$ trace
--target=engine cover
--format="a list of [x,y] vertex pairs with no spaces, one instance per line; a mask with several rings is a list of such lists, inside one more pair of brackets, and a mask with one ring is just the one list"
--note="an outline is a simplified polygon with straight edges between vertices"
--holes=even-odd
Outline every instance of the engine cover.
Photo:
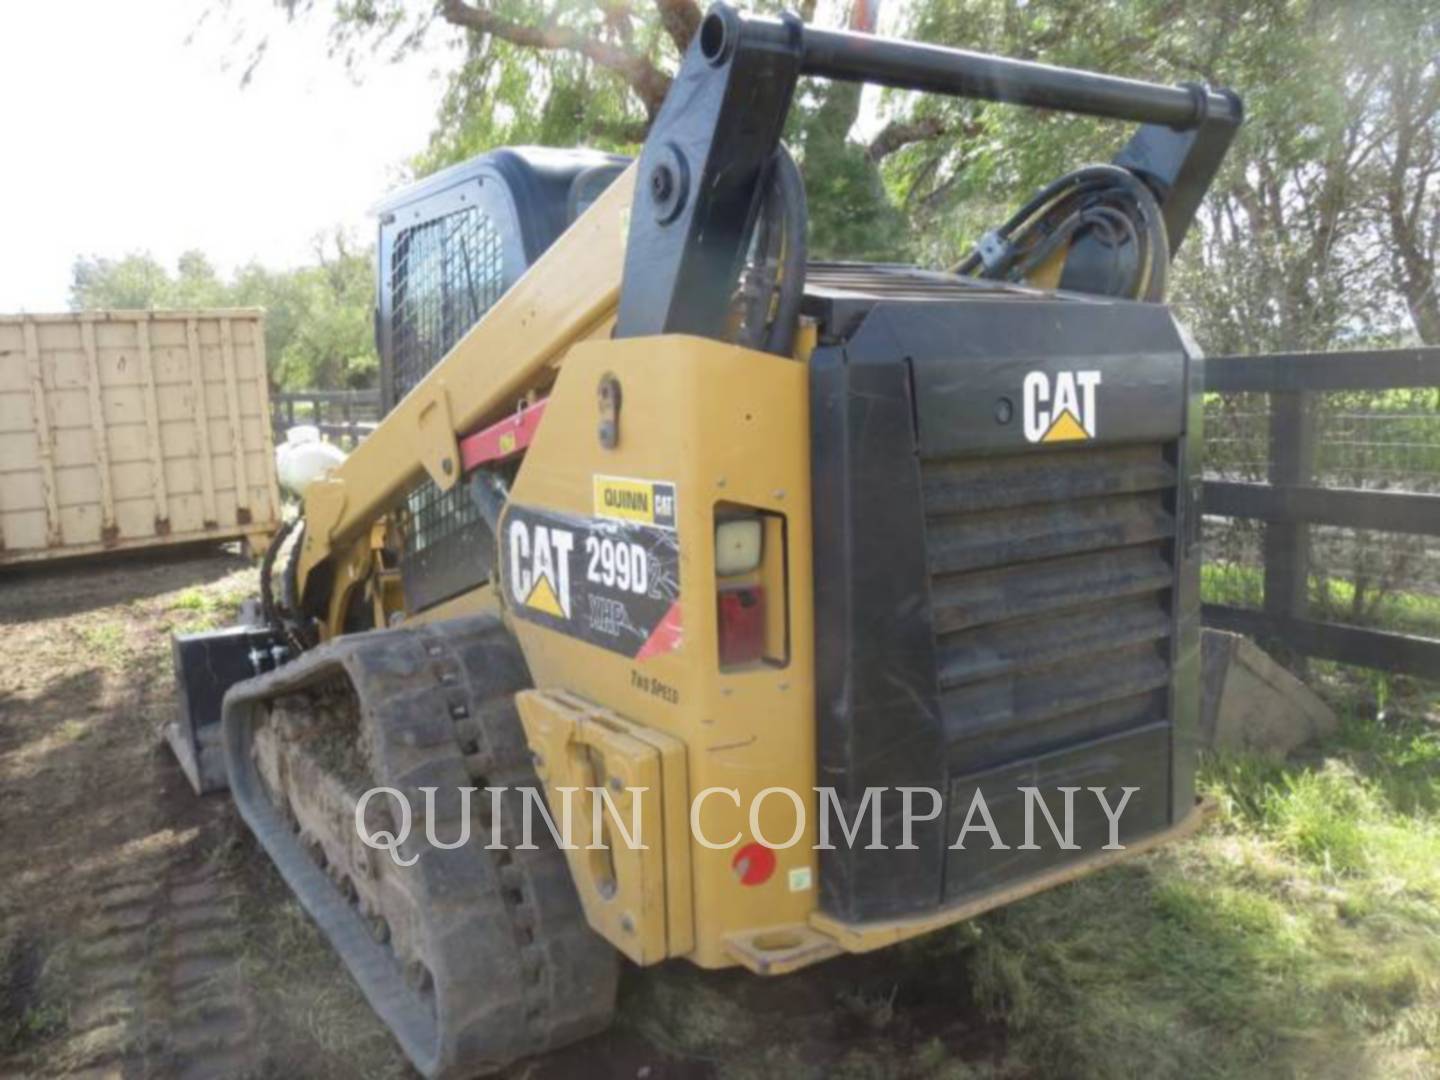
[[[878,300],[811,357],[815,576],[819,782],[836,787],[849,821],[862,806],[867,789],[885,788],[884,851],[855,846],[820,852],[821,909],[844,921],[898,918],[1007,888],[1097,852],[1109,838],[1109,821],[1087,788],[1105,788],[1113,807],[1125,787],[1135,788],[1119,822],[1122,845],[1179,823],[1193,809],[1198,697],[1198,539],[1194,461],[1199,435],[1200,359],[1164,306],[1036,293],[958,292],[949,299]],[[1074,851],[1043,841],[1038,850],[992,849],[983,835],[953,849],[978,789],[1002,838],[1022,837],[1025,787],[1037,788],[1058,819],[1064,788],[1080,789],[1074,799]],[[914,850],[895,850],[902,838],[900,786],[945,792],[942,813],[913,827]]]

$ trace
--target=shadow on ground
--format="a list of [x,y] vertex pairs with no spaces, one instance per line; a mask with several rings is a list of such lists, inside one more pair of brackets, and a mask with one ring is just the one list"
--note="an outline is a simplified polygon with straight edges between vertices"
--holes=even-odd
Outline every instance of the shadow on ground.
[[249,560],[212,543],[151,551],[137,551],[0,567],[0,625],[71,616],[101,606],[123,605],[189,587],[201,587],[252,565]]

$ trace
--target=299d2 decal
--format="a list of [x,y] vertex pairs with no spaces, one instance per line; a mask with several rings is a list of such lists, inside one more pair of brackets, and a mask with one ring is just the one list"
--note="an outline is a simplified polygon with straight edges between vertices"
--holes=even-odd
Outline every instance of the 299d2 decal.
[[502,526],[501,573],[507,598],[517,616],[638,660],[676,650],[681,642],[678,547],[675,530],[610,519],[587,518],[513,506],[507,510]]

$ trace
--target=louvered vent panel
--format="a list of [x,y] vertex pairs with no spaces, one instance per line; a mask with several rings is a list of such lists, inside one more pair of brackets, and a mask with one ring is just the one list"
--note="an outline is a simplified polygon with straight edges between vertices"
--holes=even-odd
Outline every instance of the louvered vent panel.
[[1164,720],[1169,648],[1175,472],[1167,446],[1155,444],[1098,448],[1068,448],[1002,457],[925,462],[922,473],[941,707],[952,773],[966,773]]

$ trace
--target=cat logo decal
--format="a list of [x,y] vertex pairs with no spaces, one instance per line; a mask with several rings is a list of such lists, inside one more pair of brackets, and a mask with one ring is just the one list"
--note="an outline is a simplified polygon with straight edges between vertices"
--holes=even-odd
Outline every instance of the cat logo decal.
[[1080,371],[1059,371],[1052,376],[1045,371],[1032,371],[1026,375],[1023,385],[1023,414],[1025,439],[1032,443],[1052,443],[1086,440],[1096,438],[1098,428],[1096,389],[1101,384],[1101,372],[1094,370]]

